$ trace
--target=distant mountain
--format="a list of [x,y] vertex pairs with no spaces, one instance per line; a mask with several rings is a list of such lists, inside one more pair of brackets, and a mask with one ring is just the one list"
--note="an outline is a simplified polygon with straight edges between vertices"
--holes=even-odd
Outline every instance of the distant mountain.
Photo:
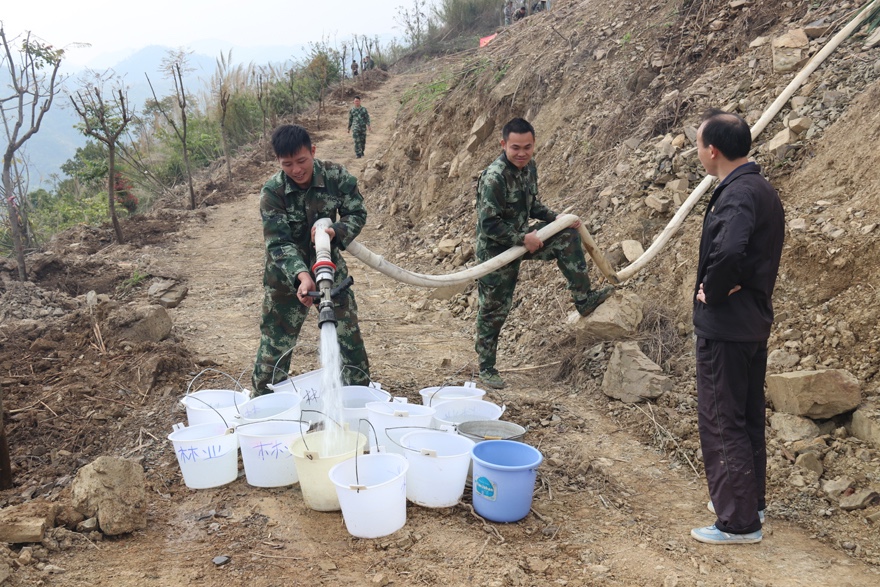
[[[86,69],[73,70],[61,68],[67,78],[61,93],[57,95],[50,110],[45,116],[39,132],[25,144],[24,151],[29,164],[31,180],[30,190],[48,186],[51,173],[61,175],[60,166],[74,155],[77,148],[85,145],[86,139],[76,127],[79,119],[72,107],[68,92],[75,92]],[[127,87],[129,101],[137,110],[141,109],[145,101],[153,97],[145,73],[149,78],[159,98],[172,94],[174,90],[173,81],[165,78],[160,70],[162,62],[172,48],[159,46],[148,46],[120,60],[110,67],[96,70],[102,72],[109,68],[123,78]],[[195,45],[197,51],[188,56],[188,65],[192,71],[184,73],[184,82],[189,93],[196,94],[207,87],[216,68],[216,62],[221,52],[226,55],[231,47],[219,41],[203,41]],[[286,47],[266,47],[232,48],[232,63],[256,64],[281,63],[303,55],[306,47],[302,44]],[[2,78],[5,72],[0,71],[0,86],[6,88],[8,80]]]

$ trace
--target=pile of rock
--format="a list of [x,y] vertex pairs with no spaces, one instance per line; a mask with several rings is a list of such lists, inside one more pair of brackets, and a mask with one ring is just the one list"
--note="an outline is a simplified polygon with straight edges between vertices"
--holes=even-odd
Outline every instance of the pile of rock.
[[60,291],[43,289],[31,282],[5,281],[1,288],[6,290],[0,294],[0,324],[8,321],[23,320],[44,320],[54,318],[59,318],[80,307],[80,301]]

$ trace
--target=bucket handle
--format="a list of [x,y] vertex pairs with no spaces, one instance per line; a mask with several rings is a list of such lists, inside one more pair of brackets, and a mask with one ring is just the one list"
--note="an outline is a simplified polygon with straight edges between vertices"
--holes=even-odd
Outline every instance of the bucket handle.
[[[279,381],[284,381],[285,379],[289,379],[289,374],[282,372],[284,377],[276,381],[275,374],[280,371],[277,366],[288,354],[291,354],[295,347],[292,347],[286,351],[278,358],[273,366],[272,379],[273,384]],[[290,382],[294,390],[297,395],[301,395],[295,384],[292,380]]]
[[447,385],[442,385],[437,388],[434,392],[430,394],[430,396],[428,400],[428,406],[431,408],[434,397],[441,392],[444,388],[449,387],[451,386]]
[[[431,406],[433,401],[434,397],[441,392],[444,388],[449,387],[455,387],[452,385],[442,385],[437,388],[434,392],[429,395],[428,405]],[[472,381],[465,381],[462,386],[462,387],[470,389],[477,389],[476,382]],[[490,391],[496,392],[504,403],[504,398],[502,394],[497,390],[493,390]],[[490,390],[486,389],[487,390],[483,390],[488,394]]]
[[[282,371],[282,373],[285,376],[280,379],[276,380],[275,376],[277,372],[281,371],[278,367],[278,364],[289,354],[291,354],[295,347],[291,347],[291,348],[284,352],[276,361],[273,366],[272,377],[272,384],[274,384],[289,378],[289,374]],[[297,388],[295,383],[291,380],[290,382],[293,387],[296,394],[301,395],[300,391]],[[303,345],[306,346],[313,346],[311,345]]]
[[364,418],[359,418],[358,423],[357,432],[360,432],[361,423],[367,423],[372,431],[373,433],[377,452],[380,452],[380,449],[378,435],[374,426],[368,419]]
[[350,369],[355,370],[359,372],[370,380],[368,387],[372,387],[381,390],[381,384],[373,382],[369,374],[362,369],[356,366],[347,364],[342,366],[340,373],[341,376],[344,373],[346,369]]
[[312,422],[308,420],[292,419],[270,419],[268,420],[256,420],[248,421],[238,425],[238,429],[254,424],[258,424],[268,422],[296,422],[302,424],[309,424],[311,427]]
[[[227,429],[231,429],[228,423],[220,412],[209,403],[205,401],[198,397],[194,396],[190,397],[188,395],[184,397],[186,397],[187,401],[195,400],[200,402],[216,413],[218,417],[220,417]],[[238,410],[237,404],[235,409]]]
[[[362,490],[367,490],[366,486],[360,484],[358,464],[358,457],[357,444],[355,450],[354,462],[355,468],[355,484],[350,486],[350,490],[355,490],[357,494]],[[361,418],[358,422],[358,427],[357,432],[359,433],[361,423],[365,422],[369,425],[373,432],[376,443],[377,453],[380,451],[378,436],[375,428],[371,422],[367,419]]]
[[421,453],[420,450],[404,446],[392,438],[391,434],[387,434],[388,429],[389,430],[410,429],[414,429],[436,431],[442,431],[435,428],[428,427],[424,426],[400,426],[396,427],[391,427],[385,428],[386,435],[390,441],[402,449],[412,451],[417,453]]
[[[319,410],[313,409],[303,409],[300,413],[311,412],[321,414],[326,419],[335,424],[344,430],[345,428],[344,426],[323,412]],[[306,451],[310,451],[305,438],[306,434],[301,428],[301,437]]]
[[247,368],[243,369],[239,376],[236,380],[236,384],[239,388],[240,389],[244,390],[245,389],[243,385],[241,384],[241,380],[244,378],[245,374],[252,370],[246,367]]
[[227,373],[214,368],[208,367],[199,372],[189,383],[186,390],[186,395],[189,395],[191,389],[196,380],[198,380],[201,376],[207,372],[213,372],[218,373],[225,376],[231,380],[235,385],[238,389],[236,390],[247,392],[248,390],[244,389],[241,385],[239,381]]

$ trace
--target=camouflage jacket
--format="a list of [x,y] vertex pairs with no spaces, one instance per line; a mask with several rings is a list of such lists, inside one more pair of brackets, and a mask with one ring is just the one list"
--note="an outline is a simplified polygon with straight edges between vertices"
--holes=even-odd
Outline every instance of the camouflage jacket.
[[331,242],[332,247],[331,254],[333,262],[337,265],[336,282],[342,281],[347,274],[346,266],[340,252],[357,237],[365,223],[367,215],[362,196],[359,191],[356,178],[347,172],[343,166],[327,161],[315,160],[311,185],[306,191],[300,188],[281,171],[272,176],[262,187],[260,205],[266,251],[266,263],[264,283],[286,282],[291,288],[297,285],[296,274],[310,270],[315,261],[315,250],[311,240],[311,228],[318,219],[326,217],[331,219],[335,235]]
[[557,215],[538,200],[537,172],[534,160],[521,170],[508,161],[507,156],[503,153],[483,171],[478,182],[477,193],[477,252],[489,252],[493,255],[512,246],[523,245],[526,233],[530,232],[529,222],[531,218],[549,222],[555,220]]
[[350,109],[348,127],[349,131],[353,129],[358,130],[364,130],[371,124],[369,115],[367,109],[362,106],[358,107],[354,107]]

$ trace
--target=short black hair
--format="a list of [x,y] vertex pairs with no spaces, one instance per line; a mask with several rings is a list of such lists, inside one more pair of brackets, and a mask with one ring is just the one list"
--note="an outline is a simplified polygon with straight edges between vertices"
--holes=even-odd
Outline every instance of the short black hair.
[[529,122],[522,118],[514,118],[505,124],[502,130],[502,138],[506,141],[511,133],[522,134],[531,133],[534,139],[535,135],[535,131],[533,127]]
[[361,100],[361,96],[357,95],[353,98],[356,100]]
[[295,155],[304,147],[311,151],[312,144],[310,136],[306,129],[298,125],[282,125],[275,129],[271,138],[272,147],[276,157],[287,157]]
[[748,156],[752,143],[751,130],[745,120],[736,114],[713,108],[706,111],[703,116],[702,141],[705,147],[712,145],[717,149],[729,160],[735,160]]

